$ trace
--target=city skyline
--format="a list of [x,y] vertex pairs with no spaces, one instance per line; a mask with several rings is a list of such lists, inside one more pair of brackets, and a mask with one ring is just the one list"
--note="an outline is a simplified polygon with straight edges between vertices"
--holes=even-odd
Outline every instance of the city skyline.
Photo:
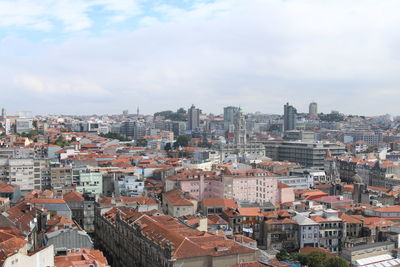
[[[400,65],[396,48],[399,42],[396,32],[400,24],[396,11],[400,8],[400,2],[368,0],[361,5],[358,1],[253,1],[249,2],[219,0],[213,1],[161,1],[157,2],[137,1],[78,1],[73,5],[66,5],[58,1],[2,1],[0,11],[0,54],[2,58],[0,87],[7,110],[34,110],[38,113],[116,113],[125,108],[131,109],[139,103],[144,114],[153,113],[161,106],[167,109],[193,104],[214,113],[219,112],[221,107],[231,105],[240,106],[246,111],[280,113],[282,103],[291,102],[300,110],[306,110],[310,101],[319,102],[320,111],[326,113],[336,109],[348,114],[378,115],[383,113],[398,114],[396,98],[400,95],[398,71]],[[382,106],[375,103],[384,103],[385,112],[381,111]]]

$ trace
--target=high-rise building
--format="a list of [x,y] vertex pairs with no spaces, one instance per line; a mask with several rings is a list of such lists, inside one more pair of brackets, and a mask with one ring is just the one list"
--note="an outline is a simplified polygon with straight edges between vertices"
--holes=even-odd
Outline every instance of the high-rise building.
[[234,125],[235,121],[235,117],[238,111],[239,111],[239,107],[229,106],[228,107],[224,107],[224,129],[227,130],[229,129],[231,125]]
[[296,108],[295,108],[287,103],[288,104],[284,105],[284,131],[295,130],[296,128],[296,116],[297,112]]
[[1,119],[4,120],[6,119],[6,112],[5,108],[2,108],[1,113]]
[[309,115],[312,116],[317,116],[318,112],[318,106],[316,102],[313,102],[309,104]]
[[122,115],[124,116],[128,116],[129,112],[128,110],[123,110]]
[[196,108],[193,104],[190,109],[189,107],[188,113],[189,117],[188,122],[188,130],[190,130],[192,131],[199,128],[200,122],[200,109]]

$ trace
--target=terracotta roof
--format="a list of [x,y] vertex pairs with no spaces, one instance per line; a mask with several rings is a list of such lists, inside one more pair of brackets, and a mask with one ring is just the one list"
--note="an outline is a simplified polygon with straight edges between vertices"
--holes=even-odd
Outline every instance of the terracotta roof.
[[393,206],[383,207],[375,209],[374,210],[374,211],[379,212],[388,212],[399,213],[400,211],[400,205],[397,205]]
[[362,224],[363,222],[355,217],[352,216],[344,213],[339,217],[346,223],[355,224]]
[[241,263],[230,266],[233,267],[264,267],[269,265],[267,265],[257,261],[251,261],[253,262]]
[[130,203],[135,203],[143,205],[156,205],[157,203],[155,200],[149,197],[142,196],[138,196],[136,197],[104,197],[99,200],[99,203],[102,205],[112,205],[114,201],[114,203],[116,203],[121,202],[125,204]]
[[64,256],[56,256],[54,259],[54,263],[56,267],[66,267],[75,266],[84,267],[92,265],[99,267],[109,267],[107,260],[103,254],[100,250],[92,250],[84,248],[80,248],[78,252],[69,252]]
[[6,258],[16,253],[21,249],[24,247],[27,242],[27,241],[18,234],[16,235],[12,232],[8,231],[7,228],[4,232],[0,227],[0,264],[2,264]]
[[222,198],[204,198],[202,201],[202,205],[205,207],[216,207],[233,208],[238,208],[238,204],[237,203],[234,199]]
[[179,189],[173,189],[163,194],[163,195],[170,205],[177,206],[194,206],[193,202],[192,202],[188,199],[194,199],[189,195],[185,197],[184,195],[186,194],[181,190]]
[[294,188],[286,184],[279,182],[278,183],[278,188]]
[[63,198],[67,203],[72,202],[80,202],[84,201],[84,198],[81,193],[80,193],[76,191],[72,191],[68,193],[63,196]]

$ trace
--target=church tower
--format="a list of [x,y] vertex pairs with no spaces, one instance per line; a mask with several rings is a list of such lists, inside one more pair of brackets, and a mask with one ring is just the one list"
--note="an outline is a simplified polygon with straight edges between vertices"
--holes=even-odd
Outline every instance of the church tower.
[[234,135],[235,133],[235,144],[238,145],[246,145],[247,141],[247,139],[246,134],[247,136],[246,127],[246,121],[242,111],[241,108],[239,108],[236,114],[235,119],[235,130]]

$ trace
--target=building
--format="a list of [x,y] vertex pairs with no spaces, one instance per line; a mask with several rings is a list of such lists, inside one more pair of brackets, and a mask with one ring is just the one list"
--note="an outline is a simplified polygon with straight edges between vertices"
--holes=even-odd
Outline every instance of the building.
[[15,120],[15,125],[16,129],[15,132],[19,134],[26,133],[27,133],[33,129],[33,119],[29,118],[19,118]]
[[110,256],[110,265],[115,267],[128,266],[161,266],[166,267],[189,266],[202,266],[206,267],[219,266],[231,266],[238,263],[255,261],[257,250],[240,244],[223,236],[211,235],[204,235],[204,233],[186,226],[170,216],[163,215],[159,216],[131,211],[125,208],[123,212],[114,209],[101,216],[96,216],[96,237],[101,245],[103,251]]
[[158,202],[151,198],[147,197],[138,196],[136,197],[104,197],[99,200],[96,204],[97,205],[95,209],[101,214],[103,214],[115,207],[119,207],[123,206],[136,209],[137,211],[142,212],[154,210],[158,210],[159,208]]
[[292,106],[288,103],[284,105],[284,114],[283,118],[284,122],[284,131],[296,130],[296,123],[297,117],[296,119],[297,114],[297,110]]
[[266,202],[276,203],[278,185],[277,184],[277,177],[273,174],[265,170],[259,169],[247,169],[243,170],[226,170],[224,174],[222,175],[223,179],[224,189],[224,198],[229,198],[234,199],[239,202],[262,203],[268,203]]
[[343,196],[324,196],[320,197],[313,200],[316,201],[322,204],[327,208],[330,209],[334,209],[342,206],[351,205],[353,204],[353,200],[345,197]]
[[247,141],[246,122],[244,115],[241,109],[239,107],[239,109],[235,115],[235,121],[234,119],[235,125],[235,129],[234,133],[235,137],[235,144],[238,145],[242,145],[246,146]]
[[76,191],[80,192],[82,194],[87,193],[91,193],[97,195],[101,195],[103,191],[103,180],[102,173],[98,170],[87,168],[83,168],[74,169],[73,172],[73,186],[75,187]]
[[[58,266],[54,264],[54,253],[53,246],[44,247],[32,253],[27,253],[24,251],[15,252],[14,247],[6,246],[8,247],[5,251],[2,247],[2,253],[8,256],[4,259],[0,259],[0,263],[2,267],[23,267],[32,266],[39,267]],[[64,266],[59,266],[62,267]]]
[[35,189],[41,190],[41,169],[42,165],[41,161],[32,159],[4,159],[0,158],[0,181],[8,183],[19,186],[22,194],[26,194],[30,192]]
[[64,194],[67,192],[72,190],[71,187],[73,182],[72,171],[71,167],[50,166],[42,168],[42,190],[48,189],[52,190],[56,193]]
[[200,115],[201,111],[193,105],[189,108],[188,113],[188,130],[194,131],[199,128],[200,124]]
[[[377,243],[372,243],[353,247],[344,249],[341,254],[343,258],[350,262],[354,264],[359,260],[376,256],[380,256],[388,254],[392,254],[392,250],[395,248],[395,244],[392,242],[375,242]],[[397,264],[394,265],[398,265],[398,262]]]
[[265,146],[266,152],[266,156],[271,158],[272,160],[281,161],[297,162],[303,166],[306,167],[324,168],[325,161],[325,157],[328,152],[334,157],[342,156],[345,152],[345,146],[339,143],[315,142],[305,142],[283,141],[266,141],[262,142]]
[[324,210],[323,216],[313,216],[310,218],[319,224],[319,246],[328,250],[333,253],[339,253],[341,249],[341,245],[343,234],[343,224],[342,219],[338,217],[338,211],[332,210],[333,209]]
[[277,203],[293,202],[295,199],[294,188],[290,186],[283,183],[278,182],[277,195]]
[[297,222],[298,226],[298,236],[299,248],[308,247],[318,247],[319,243],[319,234],[320,236],[319,224],[313,220],[305,216],[300,214],[296,214],[292,219]]
[[237,107],[231,106],[227,106],[229,107],[224,107],[224,126],[225,130],[228,130],[232,124],[233,126],[235,122],[235,117],[239,110],[239,108]]
[[197,200],[188,193],[178,189],[174,189],[167,192],[163,193],[163,201],[162,201],[164,213],[170,215],[174,217],[179,217],[187,215],[192,215],[196,213],[197,209]]
[[3,198],[7,198],[9,199],[11,204],[14,204],[18,202],[16,201],[19,201],[21,197],[21,193],[20,188],[18,185],[14,185],[5,183],[0,183],[0,197]]
[[236,209],[229,208],[229,209],[223,210],[221,217],[229,223],[229,228],[233,230],[233,234],[242,234],[253,239],[258,240],[261,238],[261,231],[260,224],[262,224],[263,218],[263,214],[259,207],[240,207]]
[[[100,250],[92,250],[84,248],[80,249],[75,249],[68,252],[64,255],[60,256],[56,256],[54,259],[54,266],[57,267],[75,266],[86,267],[111,267],[109,266],[106,258]],[[53,266],[52,264],[48,266]]]
[[318,104],[315,102],[313,102],[309,104],[309,116],[312,117],[316,117],[318,114]]
[[49,227],[44,236],[44,246],[53,245],[54,250],[57,255],[64,254],[73,249],[84,248],[93,249],[93,243],[91,239],[87,233],[81,229],[73,222],[61,216],[54,216],[46,222]]
[[238,208],[238,204],[237,203],[234,199],[220,198],[204,198],[200,204],[203,214],[207,216],[212,215],[221,215],[223,211],[223,210],[231,208],[233,209],[237,209]]
[[282,212],[274,218],[267,218],[263,223],[263,231],[262,244],[269,250],[279,250],[284,249],[290,251],[294,251],[298,249],[298,226],[296,221],[291,218],[294,216],[286,211]]

